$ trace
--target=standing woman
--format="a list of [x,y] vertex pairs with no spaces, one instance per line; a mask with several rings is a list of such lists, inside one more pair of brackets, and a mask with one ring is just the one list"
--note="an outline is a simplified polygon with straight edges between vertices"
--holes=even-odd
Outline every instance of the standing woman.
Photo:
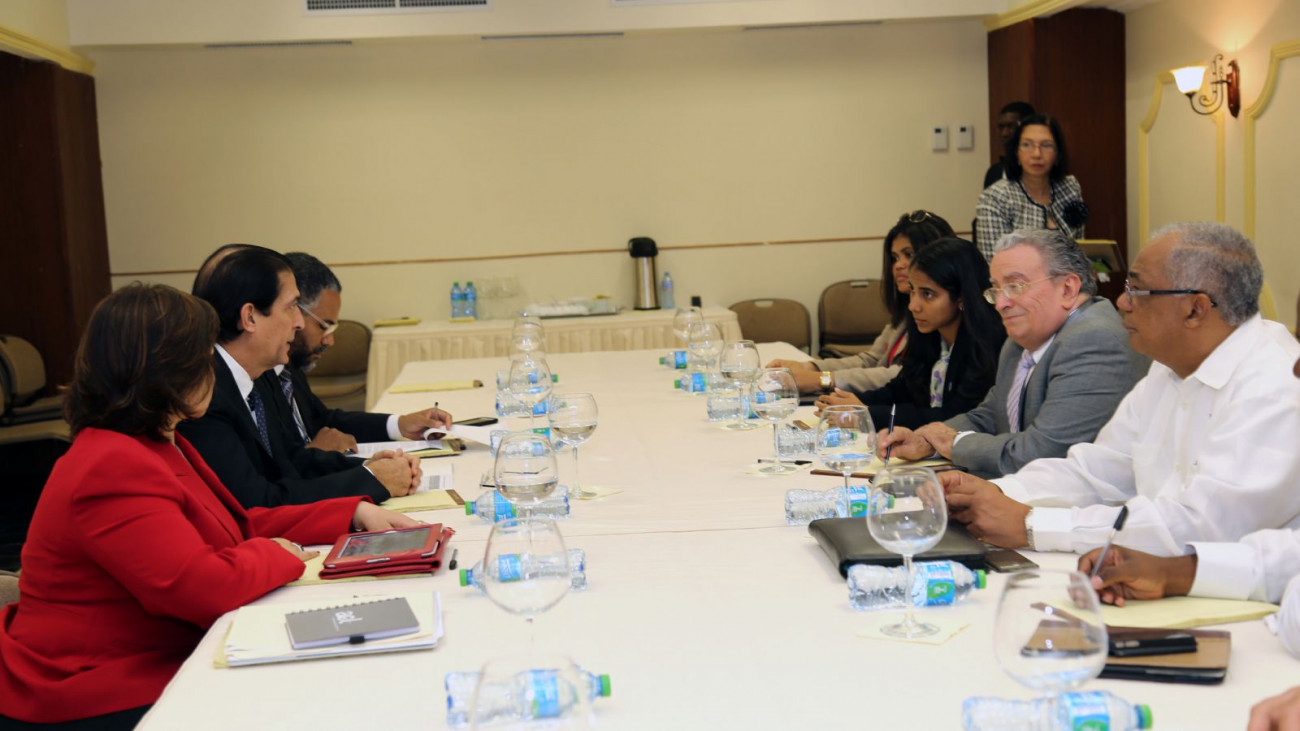
[[989,266],[972,243],[958,238],[944,238],[933,243],[917,255],[908,271],[911,291],[909,306],[908,345],[900,373],[881,388],[855,394],[840,389],[818,400],[819,409],[836,404],[867,404],[876,425],[883,429],[889,422],[891,408],[896,408],[895,425],[914,429],[933,421],[941,421],[976,407],[994,384],[999,353],[1006,334],[997,312],[981,294],[989,280]]
[[200,417],[209,405],[214,382],[212,353],[219,324],[210,304],[166,286],[136,284],[115,291],[95,308],[78,349],[74,376],[64,409],[75,438],[67,454],[56,465],[43,490],[22,553],[19,601],[0,610],[0,730],[47,728],[96,730],[133,728],[218,617],[300,577],[309,557],[299,543],[330,543],[353,528],[375,530],[416,525],[415,521],[354,497],[284,507],[243,510],[189,443],[174,432],[178,421]]
[[1078,181],[1069,173],[1066,145],[1057,119],[1040,114],[1026,117],[1007,143],[1005,177],[984,190],[977,205],[976,238],[981,252],[988,261],[992,258],[996,244],[1005,234],[1024,229],[1059,229],[1072,239],[1082,238],[1088,213]]
[[936,240],[955,235],[948,221],[924,209],[903,214],[885,236],[880,292],[891,320],[869,349],[855,355],[839,358],[815,359],[810,361],[774,360],[766,367],[785,367],[790,369],[801,393],[814,393],[835,387],[863,391],[879,387],[887,383],[898,373],[907,341],[906,323],[909,294],[907,272],[915,254]]

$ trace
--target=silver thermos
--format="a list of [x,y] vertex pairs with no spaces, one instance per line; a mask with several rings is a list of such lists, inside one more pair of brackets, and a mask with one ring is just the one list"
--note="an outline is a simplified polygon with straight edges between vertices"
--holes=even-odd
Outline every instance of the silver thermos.
[[659,310],[657,275],[656,268],[657,246],[654,240],[647,237],[636,237],[629,240],[629,252],[635,263],[635,291],[634,310]]

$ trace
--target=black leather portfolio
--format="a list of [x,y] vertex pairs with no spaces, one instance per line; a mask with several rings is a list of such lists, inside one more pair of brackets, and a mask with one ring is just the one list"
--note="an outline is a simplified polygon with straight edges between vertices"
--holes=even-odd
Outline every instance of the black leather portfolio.
[[[881,547],[871,536],[865,518],[830,518],[811,521],[809,531],[841,573],[846,578],[849,567],[855,564],[893,566],[902,564],[902,557]],[[944,537],[933,549],[913,557],[917,561],[950,560],[959,562],[972,569],[986,569],[985,556],[989,547],[970,535],[961,524],[949,522]]]

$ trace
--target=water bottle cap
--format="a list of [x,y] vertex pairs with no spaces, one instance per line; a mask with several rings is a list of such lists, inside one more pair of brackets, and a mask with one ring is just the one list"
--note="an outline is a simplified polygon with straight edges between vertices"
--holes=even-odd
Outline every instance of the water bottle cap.
[[978,589],[985,589],[987,582],[987,572],[981,569],[975,571],[975,587]]
[[599,696],[603,697],[609,697],[611,693],[610,676],[607,674],[603,674],[598,676],[600,688]]
[[[683,379],[674,379],[674,388],[681,389],[683,386]],[[662,357],[660,360],[661,364],[666,360]]]
[[467,280],[467,286],[472,286],[473,284],[474,283],[470,280]]
[[462,587],[468,586],[470,582],[469,581],[469,571],[465,569],[460,569],[458,573],[459,573],[459,585]]
[[475,514],[475,504],[471,502],[465,502],[465,515],[471,515]]
[[1135,708],[1138,718],[1138,729],[1149,729],[1153,727],[1153,717],[1151,708],[1145,704],[1137,704]]

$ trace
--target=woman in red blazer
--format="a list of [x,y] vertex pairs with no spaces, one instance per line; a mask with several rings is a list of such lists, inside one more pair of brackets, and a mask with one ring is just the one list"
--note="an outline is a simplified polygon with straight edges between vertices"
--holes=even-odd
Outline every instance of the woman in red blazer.
[[66,728],[133,728],[217,618],[300,576],[309,557],[299,543],[331,543],[351,528],[375,530],[416,525],[415,521],[354,497],[303,505],[244,511],[189,444],[174,433],[175,424],[204,413],[213,389],[212,356],[218,318],[208,303],[165,286],[135,284],[114,292],[95,309],[81,343],[65,412],[76,436],[68,453],[57,463],[43,491],[22,553],[21,600],[0,612],[0,730],[60,722]]

